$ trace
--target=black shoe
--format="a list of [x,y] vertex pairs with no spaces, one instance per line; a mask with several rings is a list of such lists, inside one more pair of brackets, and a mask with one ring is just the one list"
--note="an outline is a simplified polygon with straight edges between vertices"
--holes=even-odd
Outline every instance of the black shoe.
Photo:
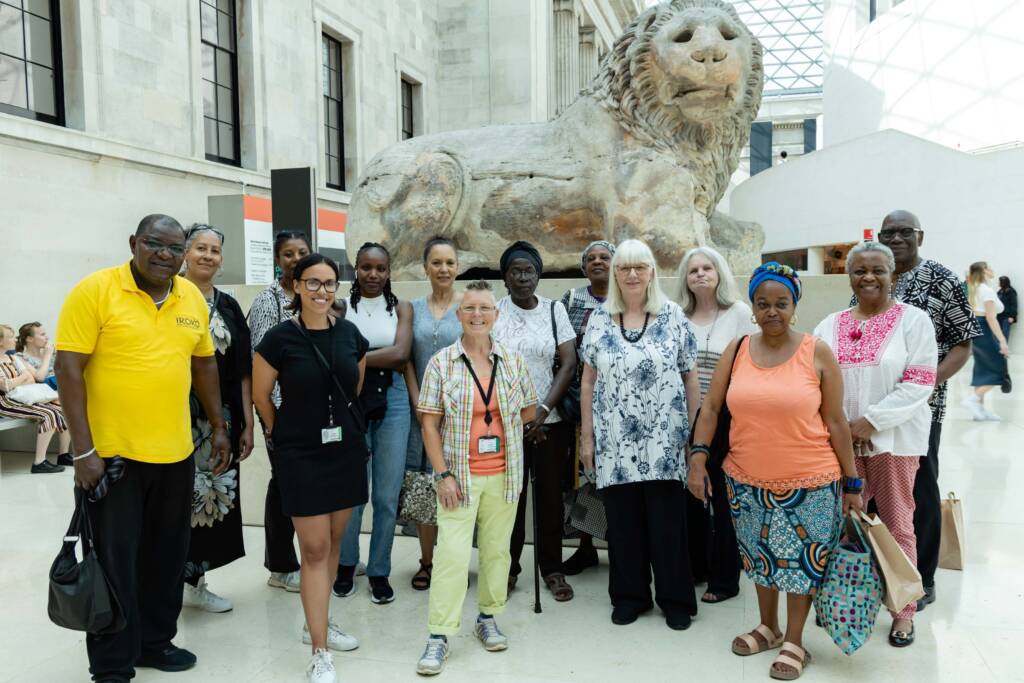
[[73,465],[73,454],[69,452],[60,454],[57,459],[57,464],[61,466],[72,467]]
[[65,468],[60,465],[56,465],[45,459],[40,463],[31,465],[31,473],[54,473],[63,472]]
[[629,607],[617,606],[613,608],[611,619],[613,624],[620,625],[629,625],[636,621],[640,615],[652,609],[654,605],[649,605],[641,609]]
[[667,626],[671,629],[680,631],[688,629],[692,623],[692,619],[690,615],[684,612],[680,613],[666,613],[665,618]]
[[95,683],[129,683],[129,679],[121,677],[113,677],[109,678],[96,679]]
[[355,592],[354,580],[356,567],[354,566],[339,565],[336,579],[333,586],[333,594],[338,597],[347,597],[351,595]]
[[197,659],[195,655],[187,650],[169,644],[161,650],[155,651],[144,651],[135,663],[136,668],[152,668],[166,672],[178,672],[187,670],[195,666]]
[[915,630],[913,626],[909,632],[896,631],[894,630],[890,632],[888,639],[890,645],[899,648],[907,647],[913,643],[915,639]]
[[395,597],[394,591],[390,585],[387,577],[367,577],[370,585],[371,601],[375,604],[386,604],[394,601]]
[[917,612],[923,611],[927,605],[934,603],[936,599],[936,590],[934,584],[931,586],[924,586],[925,594],[922,598],[918,600],[916,608]]
[[562,573],[568,576],[573,576],[578,575],[588,568],[599,566],[599,558],[596,549],[591,548],[588,550],[578,549],[570,558],[562,563]]

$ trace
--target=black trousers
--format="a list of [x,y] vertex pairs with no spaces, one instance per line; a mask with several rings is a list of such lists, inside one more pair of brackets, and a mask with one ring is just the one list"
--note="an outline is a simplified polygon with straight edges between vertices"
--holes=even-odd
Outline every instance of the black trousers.
[[917,546],[917,564],[924,586],[934,586],[935,574],[938,564],[939,550],[941,534],[941,497],[938,485],[939,465],[938,453],[940,444],[942,424],[938,422],[933,422],[930,430],[928,451],[926,457],[920,459],[920,465],[916,474],[914,485],[914,497],[915,501],[914,524]]
[[[266,493],[264,516],[265,550],[265,566],[270,572],[287,573],[299,570],[300,566],[294,547],[294,539],[295,533],[292,519],[282,512],[280,492],[272,473]],[[268,456],[273,464],[273,453],[271,447],[267,445]]]
[[707,469],[713,494],[709,503],[710,508],[706,509],[703,502],[691,495],[687,495],[687,527],[690,564],[695,581],[706,580],[708,592],[726,596],[738,594],[741,562],[726,490],[724,473],[721,468],[708,462]]
[[650,481],[610,486],[602,489],[607,516],[610,569],[609,580],[609,594],[613,606],[640,611],[652,606],[651,575],[653,569],[655,591],[654,600],[667,615],[685,613],[695,617],[697,613],[697,603],[689,560],[686,533],[686,487],[681,481]]
[[510,543],[512,562],[509,574],[518,576],[522,570],[520,560],[525,541],[526,523],[527,491],[530,467],[535,468],[536,484],[532,493],[536,498],[537,530],[538,538],[534,539],[534,550],[537,554],[541,575],[545,576],[562,571],[563,493],[572,485],[572,453],[575,437],[575,424],[560,422],[545,426],[546,440],[538,444],[524,443],[524,481]]
[[191,505],[194,482],[194,463],[191,457],[175,464],[152,464],[128,460],[121,479],[110,487],[106,497],[90,505],[90,516],[99,560],[126,616],[126,627],[118,633],[99,636],[87,633],[86,641],[91,673],[95,681],[110,676],[134,677],[134,664],[144,650],[160,650],[176,636],[176,623],[181,609],[185,562],[190,540]]

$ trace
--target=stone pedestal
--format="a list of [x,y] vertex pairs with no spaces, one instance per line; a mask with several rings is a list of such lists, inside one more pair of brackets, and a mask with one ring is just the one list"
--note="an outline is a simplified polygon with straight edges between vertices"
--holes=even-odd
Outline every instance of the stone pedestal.
[[578,37],[579,43],[579,89],[581,90],[589,86],[590,82],[597,73],[599,65],[598,53],[595,41],[595,26],[585,26],[580,28]]
[[554,56],[555,76],[554,81],[553,116],[558,116],[575,100],[580,90],[579,59],[579,33],[575,7],[576,0],[553,0],[554,18]]

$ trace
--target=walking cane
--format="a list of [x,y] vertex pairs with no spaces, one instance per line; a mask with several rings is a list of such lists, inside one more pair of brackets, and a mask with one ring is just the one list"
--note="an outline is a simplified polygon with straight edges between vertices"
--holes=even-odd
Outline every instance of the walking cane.
[[540,599],[540,580],[539,557],[537,552],[538,536],[538,516],[537,511],[535,458],[531,458],[529,469],[530,491],[532,506],[533,549],[535,594],[534,613],[541,613],[542,609]]

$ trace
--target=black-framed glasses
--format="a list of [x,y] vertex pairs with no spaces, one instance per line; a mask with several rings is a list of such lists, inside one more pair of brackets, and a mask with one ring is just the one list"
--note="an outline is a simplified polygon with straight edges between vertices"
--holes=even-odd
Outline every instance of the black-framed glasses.
[[880,242],[887,242],[899,237],[905,241],[913,239],[920,230],[912,227],[904,227],[900,228],[894,228],[882,230],[878,233],[878,238]]
[[146,248],[154,252],[158,253],[165,250],[174,257],[179,257],[183,256],[185,252],[185,248],[183,244],[167,244],[152,238],[143,238],[141,241]]
[[336,280],[321,280],[317,278],[302,278],[298,280],[304,283],[306,290],[310,292],[316,292],[322,287],[329,293],[333,293],[337,291],[340,283]]

